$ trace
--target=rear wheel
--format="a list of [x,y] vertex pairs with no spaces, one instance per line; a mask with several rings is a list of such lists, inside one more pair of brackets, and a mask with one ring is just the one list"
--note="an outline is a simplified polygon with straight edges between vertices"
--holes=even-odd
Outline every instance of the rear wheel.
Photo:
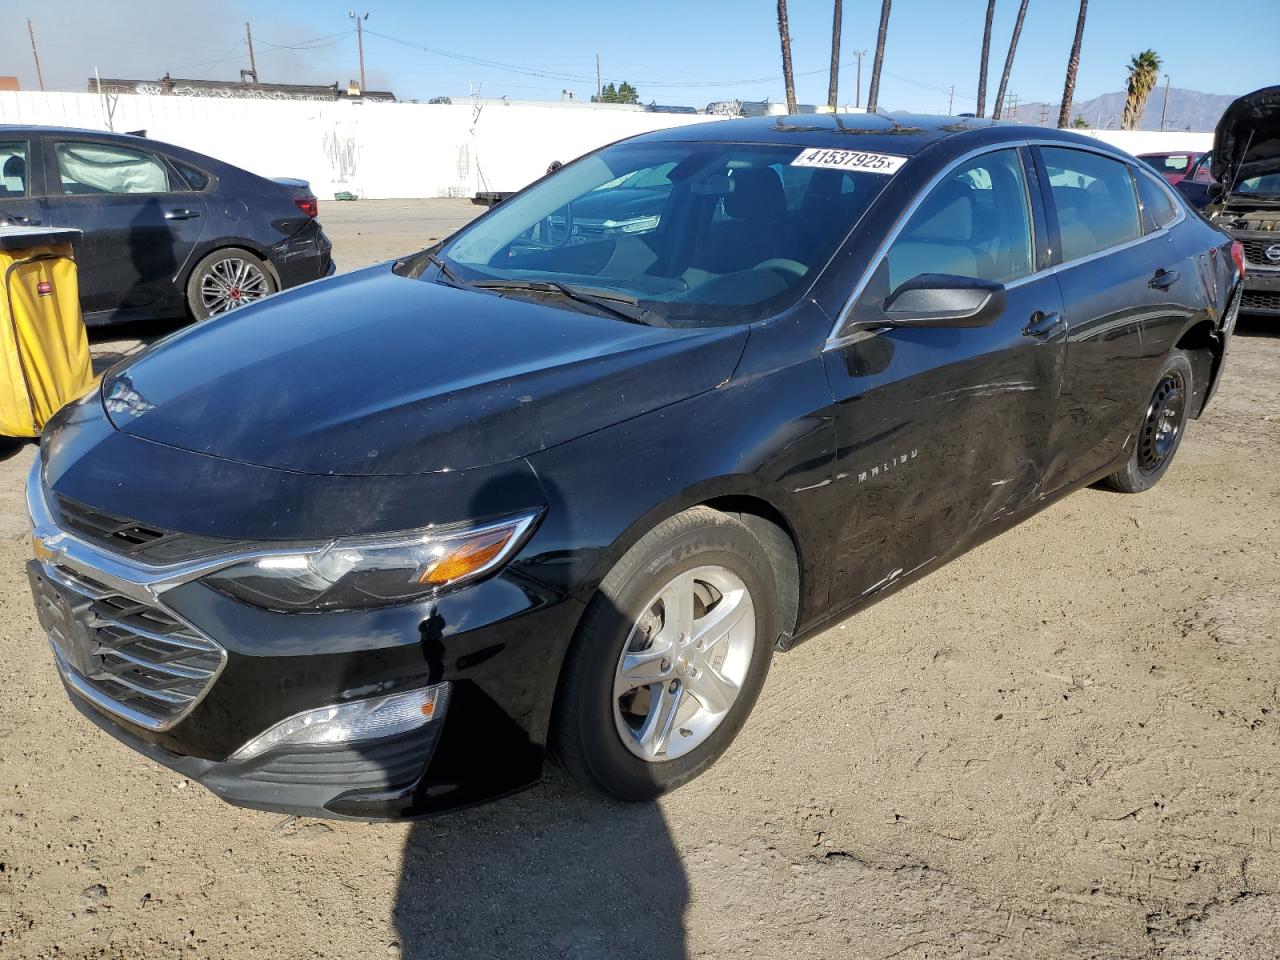
[[273,276],[263,260],[250,252],[239,248],[229,248],[211,253],[199,262],[193,271],[187,285],[187,300],[190,311],[197,320],[202,320],[263,298],[275,292],[277,287]]
[[627,800],[650,799],[699,775],[727,748],[747,718],[767,674],[778,627],[775,579],[763,547],[741,522],[711,508],[698,507],[663,522],[631,548],[605,580],[587,610],[566,661],[556,708],[552,745],[565,768],[585,786]]
[[1189,415],[1192,392],[1192,365],[1186,353],[1176,349],[1168,357],[1142,419],[1134,447],[1124,467],[1106,479],[1107,485],[1121,492],[1133,493],[1145,491],[1156,484],[1168,468],[1180,444]]

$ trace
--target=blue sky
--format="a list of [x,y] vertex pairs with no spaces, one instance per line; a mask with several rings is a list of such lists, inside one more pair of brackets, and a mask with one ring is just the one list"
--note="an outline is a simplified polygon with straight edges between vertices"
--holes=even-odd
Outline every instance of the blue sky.
[[[784,98],[773,0],[658,0],[587,3],[477,0],[461,3],[366,1],[368,14],[365,48],[369,87],[391,88],[404,99],[480,94],[538,99],[558,98],[563,88],[585,98],[594,92],[595,54],[599,53],[605,81],[630,80],[646,101],[702,106],[714,99]],[[235,79],[247,60],[242,23],[253,21],[260,79],[281,82],[343,82],[358,75],[355,35],[348,13],[351,1],[278,0],[268,5],[230,0],[207,0],[199,5],[168,0],[50,0],[30,7],[48,87],[81,90],[96,65],[103,75],[152,78],[163,75]],[[1128,56],[1150,46],[1162,56],[1174,86],[1214,93],[1241,93],[1280,80],[1273,46],[1280,33],[1280,1],[1247,3],[1250,30],[1234,31],[1228,42],[1206,42],[1216,23],[1205,0],[1164,0],[1158,3],[1091,0],[1076,98],[1083,99],[1122,88]],[[885,108],[945,112],[953,83],[956,112],[974,109],[985,0],[894,0],[880,104]],[[1031,0],[1010,88],[1022,102],[1059,99],[1077,7],[1075,0]],[[831,13],[829,0],[791,0],[791,30],[800,102],[825,102]],[[868,50],[862,69],[865,98],[880,7],[878,0],[845,0],[842,61],[852,64],[854,50]],[[26,32],[11,25],[0,40],[0,74],[17,73],[25,89],[36,87]],[[987,101],[993,99],[1019,0],[998,0]],[[854,67],[842,71],[841,102],[853,102]]]

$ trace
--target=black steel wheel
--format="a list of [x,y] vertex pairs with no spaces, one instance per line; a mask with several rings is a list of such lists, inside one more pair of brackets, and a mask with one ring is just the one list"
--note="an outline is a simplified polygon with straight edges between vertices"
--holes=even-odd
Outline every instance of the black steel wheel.
[[1189,415],[1192,390],[1192,365],[1186,353],[1176,349],[1169,356],[1160,374],[1148,404],[1143,412],[1135,443],[1125,467],[1106,478],[1106,484],[1112,488],[1127,493],[1142,492],[1155,485],[1168,468],[1180,444]]

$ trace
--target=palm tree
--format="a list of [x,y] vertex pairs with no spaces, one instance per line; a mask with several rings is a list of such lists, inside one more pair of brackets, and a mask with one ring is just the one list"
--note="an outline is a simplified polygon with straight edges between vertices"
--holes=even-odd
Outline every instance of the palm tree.
[[1004,100],[1008,83],[1027,9],[1030,0],[1021,0],[1020,6],[1015,24],[994,106],[992,115],[993,119],[999,119],[1003,113]]
[[1079,65],[1081,46],[1087,12],[1088,0],[1080,0],[1078,19],[1072,48],[1068,63],[1062,101],[1058,123],[1058,128],[1067,128],[1070,118],[1070,113]]
[[976,117],[985,117],[987,75],[992,27],[996,0],[988,0],[981,56],[977,100]]
[[786,0],[777,0],[777,15],[782,57],[786,100],[788,114],[796,114],[797,110],[791,54],[791,44],[788,25]]
[[867,112],[872,113],[876,112],[878,105],[878,97],[880,76],[884,58],[885,45],[892,0],[882,0],[882,5],[877,42],[870,83],[867,105]]
[[834,0],[831,58],[828,98],[829,109],[834,113],[837,107],[838,89],[839,61],[842,27],[842,0]]
[[1159,74],[1162,64],[1161,59],[1155,51],[1148,49],[1132,57],[1130,61],[1126,100],[1123,111],[1122,129],[1132,130],[1138,128],[1148,99],[1159,79]]

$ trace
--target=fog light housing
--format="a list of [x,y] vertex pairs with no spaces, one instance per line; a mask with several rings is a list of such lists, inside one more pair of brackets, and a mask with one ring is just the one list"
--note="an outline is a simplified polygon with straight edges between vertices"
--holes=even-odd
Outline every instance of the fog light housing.
[[448,681],[392,695],[331,705],[299,713],[279,722],[244,745],[229,758],[231,763],[251,760],[276,746],[327,745],[378,739],[408,732],[444,718],[450,687]]

